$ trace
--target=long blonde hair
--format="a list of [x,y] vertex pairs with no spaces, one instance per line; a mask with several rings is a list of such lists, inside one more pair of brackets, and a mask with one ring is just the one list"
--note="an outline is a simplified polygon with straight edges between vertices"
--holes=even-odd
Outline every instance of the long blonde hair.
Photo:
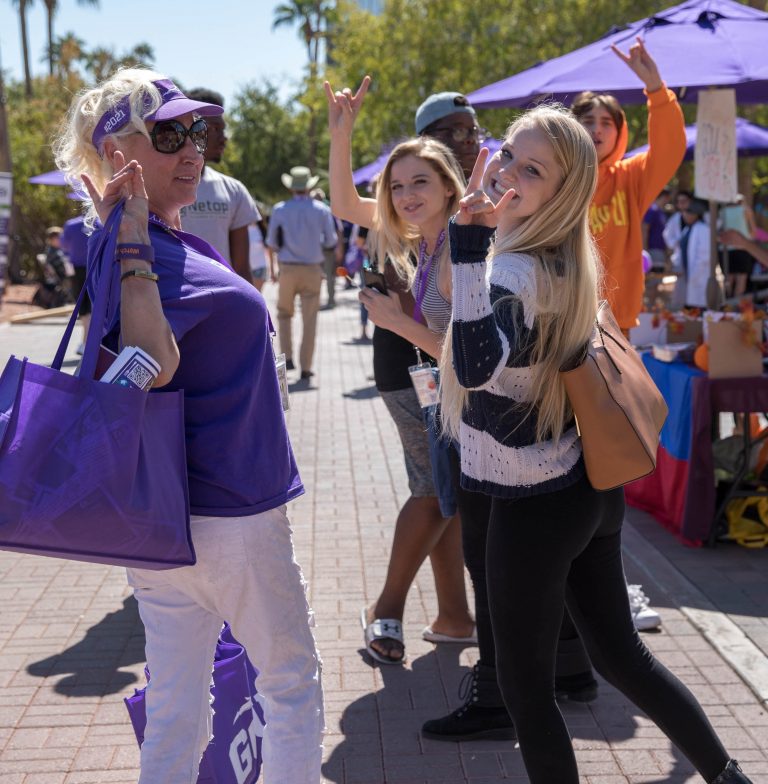
[[[537,330],[530,361],[533,371],[531,399],[528,403],[528,414],[536,405],[538,412],[536,440],[559,440],[571,413],[558,370],[581,349],[591,334],[597,309],[601,263],[588,226],[588,210],[597,182],[597,158],[594,145],[589,135],[568,110],[560,106],[546,105],[531,110],[512,123],[506,134],[507,141],[520,129],[536,128],[544,133],[551,144],[563,180],[558,192],[536,212],[504,235],[497,235],[488,258],[505,253],[526,253],[534,258],[537,287],[535,307]],[[457,438],[463,409],[467,405],[468,393],[458,382],[453,366],[451,329],[444,339],[440,363],[442,418],[444,430]],[[503,297],[494,303],[494,311],[499,319],[501,309],[519,305],[515,297]],[[512,352],[524,350],[527,346],[511,346]]]
[[[99,191],[103,190],[113,174],[111,165],[92,144],[93,131],[101,117],[128,95],[130,108],[130,122],[109,136],[115,138],[139,132],[150,138],[143,118],[160,108],[162,100],[157,87],[151,82],[167,78],[161,74],[145,68],[123,68],[96,87],[81,91],[74,99],[53,146],[57,167],[66,174],[68,181],[76,188],[81,186],[81,174],[86,173]],[[87,201],[86,224],[92,226],[95,216],[92,203]]]
[[[377,203],[374,219],[376,257],[381,260],[389,258],[400,277],[410,285],[413,278],[412,257],[417,254],[421,234],[417,227],[402,220],[395,211],[391,193],[392,167],[399,160],[411,156],[424,160],[440,177],[442,182],[454,192],[446,206],[445,215],[446,225],[450,216],[457,211],[459,201],[462,197],[466,186],[463,173],[454,155],[446,145],[430,137],[418,137],[398,144],[391,153],[377,181],[376,194]],[[447,255],[447,241],[443,249]]]

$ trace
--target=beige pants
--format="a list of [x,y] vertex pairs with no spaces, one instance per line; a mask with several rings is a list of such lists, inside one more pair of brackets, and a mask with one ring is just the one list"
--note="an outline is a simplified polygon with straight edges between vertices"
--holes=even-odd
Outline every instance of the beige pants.
[[281,352],[285,353],[287,359],[293,359],[292,323],[296,295],[300,296],[303,329],[299,360],[301,371],[311,371],[315,344],[316,326],[320,294],[324,277],[323,264],[280,263],[279,286],[277,308],[278,332]]

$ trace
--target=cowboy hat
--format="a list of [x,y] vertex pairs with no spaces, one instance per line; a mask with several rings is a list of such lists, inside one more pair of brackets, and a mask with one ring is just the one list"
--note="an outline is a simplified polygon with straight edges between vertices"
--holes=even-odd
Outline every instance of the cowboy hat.
[[299,191],[306,191],[314,187],[319,180],[319,176],[312,176],[309,168],[302,166],[291,167],[289,174],[281,174],[281,180],[284,186],[290,190]]

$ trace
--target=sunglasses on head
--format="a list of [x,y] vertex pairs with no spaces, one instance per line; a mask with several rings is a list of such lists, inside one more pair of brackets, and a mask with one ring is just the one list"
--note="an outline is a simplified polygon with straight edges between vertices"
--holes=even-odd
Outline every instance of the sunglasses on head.
[[154,149],[160,153],[169,154],[175,153],[183,147],[188,135],[199,154],[203,154],[206,150],[208,137],[208,128],[205,120],[201,118],[194,121],[188,129],[177,120],[165,120],[157,122],[149,133]]

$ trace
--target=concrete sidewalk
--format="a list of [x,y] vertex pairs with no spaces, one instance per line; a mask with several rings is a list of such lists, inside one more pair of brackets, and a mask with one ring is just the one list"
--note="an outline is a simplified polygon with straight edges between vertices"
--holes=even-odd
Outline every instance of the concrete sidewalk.
[[[457,707],[460,680],[476,660],[477,649],[431,645],[420,640],[420,630],[433,619],[437,607],[429,568],[421,570],[410,594],[404,623],[409,660],[404,667],[373,667],[364,655],[358,611],[375,597],[383,584],[394,518],[408,491],[398,434],[373,386],[370,344],[359,343],[358,309],[354,292],[339,291],[336,310],[320,312],[315,376],[310,384],[293,380],[289,426],[307,493],[290,507],[299,559],[303,565],[317,619],[317,639],[324,662],[327,721],[325,780],[337,784],[488,784],[526,780],[519,752],[512,743],[479,742],[455,745],[421,740],[418,730],[422,722]],[[143,683],[143,632],[121,569],[0,552],[0,780],[5,784],[124,784],[137,781],[138,752],[122,699]],[[721,545],[712,550],[685,548],[646,515],[630,510],[626,528],[626,566],[630,582],[640,582],[665,620],[661,631],[643,637],[663,662],[683,678],[703,704],[730,752],[742,762],[755,784],[768,784],[768,572],[768,552]],[[632,784],[701,782],[690,766],[646,717],[604,683],[598,700],[590,706],[566,705],[563,709],[573,735],[583,781],[592,784]],[[61,319],[15,326],[0,324],[0,367],[13,352],[43,363],[51,360],[64,324]],[[274,287],[267,286],[267,298],[274,299]]]

